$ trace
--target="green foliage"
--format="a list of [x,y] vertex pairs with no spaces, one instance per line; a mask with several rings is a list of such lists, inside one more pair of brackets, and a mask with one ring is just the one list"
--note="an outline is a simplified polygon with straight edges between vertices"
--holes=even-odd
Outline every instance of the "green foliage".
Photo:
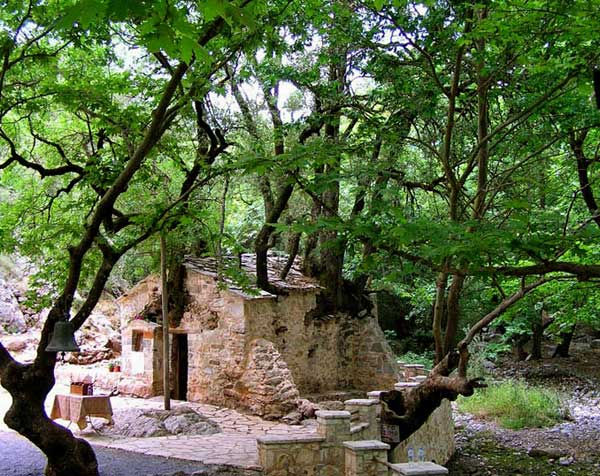
[[469,346],[469,357],[468,374],[469,378],[486,378],[491,376],[489,369],[486,365],[488,363],[493,363],[503,354],[509,352],[511,348],[510,345],[503,342],[487,342],[481,335],[477,335]]
[[[7,2],[0,14],[0,51],[9,61],[0,90],[1,161],[0,192],[0,248],[7,253],[17,249],[40,263],[39,283],[64,284],[68,251],[85,232],[87,217],[124,168],[144,136],[175,66],[191,64],[172,104],[173,119],[115,204],[120,214],[130,217],[129,227],[117,233],[106,228],[82,267],[80,292],[85,293],[101,260],[100,241],[122,250],[152,227],[168,229],[170,249],[179,257],[189,251],[213,254],[251,251],[265,218],[264,177],[275,195],[286,184],[296,187],[288,207],[275,227],[274,249],[285,250],[293,233],[302,232],[301,254],[312,237],[330,235],[315,247],[317,256],[342,248],[344,277],[358,281],[365,279],[372,290],[387,290],[410,301],[409,320],[415,324],[414,348],[429,338],[437,271],[445,266],[462,271],[466,277],[460,293],[460,328],[471,325],[521,285],[518,279],[497,275],[496,270],[566,260],[583,265],[598,263],[600,230],[589,220],[590,212],[573,190],[581,190],[570,144],[574,133],[591,127],[583,147],[593,158],[600,137],[596,127],[599,115],[590,105],[589,64],[597,64],[596,2],[549,2],[543,9],[530,2],[460,3],[428,1],[418,8],[406,1],[330,2],[268,2],[75,0],[33,4],[25,33],[21,20],[28,10],[24,2]],[[548,331],[555,334],[579,321],[597,327],[598,292],[593,284],[554,282],[511,309],[501,320],[507,340],[527,333],[540,314],[535,307],[539,301],[556,321]],[[112,283],[136,281],[157,267],[156,241],[148,240],[124,255]],[[203,104],[203,121],[226,139],[228,152],[209,165],[202,160],[210,141],[198,131],[197,104]],[[186,205],[176,202],[187,173],[199,164],[214,176],[192,192]],[[82,172],[42,176],[9,158],[13,148],[29,162],[51,169],[71,165]],[[234,103],[233,84],[238,85],[247,103],[247,116]],[[221,231],[222,176],[230,177]],[[218,24],[223,33],[201,45],[199,39]],[[460,71],[454,106],[450,109],[452,76]],[[490,141],[483,145],[478,128],[485,117]],[[599,166],[592,159],[589,171],[594,180]],[[488,147],[487,164],[480,163],[483,146]],[[485,86],[485,112],[480,111],[481,92]],[[322,202],[336,194],[331,211]],[[284,153],[273,153],[280,139]],[[475,214],[478,198],[483,198],[483,207]],[[273,122],[274,110],[279,113],[282,123]],[[336,66],[344,70],[337,77],[331,76]]]
[[505,428],[513,429],[532,428],[551,426],[565,419],[568,415],[568,411],[561,395],[555,391],[545,388],[531,387],[522,382],[509,380],[479,391],[470,397],[459,397],[458,402],[460,410],[468,412],[478,417],[495,421]]
[[406,363],[411,364],[419,364],[424,365],[427,370],[433,369],[434,363],[434,353],[430,351],[426,351],[421,353],[409,352],[404,353],[397,356],[397,361]]

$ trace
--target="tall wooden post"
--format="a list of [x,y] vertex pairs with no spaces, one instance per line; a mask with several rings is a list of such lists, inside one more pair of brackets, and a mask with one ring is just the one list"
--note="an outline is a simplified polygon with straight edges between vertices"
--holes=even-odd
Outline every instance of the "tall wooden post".
[[162,320],[163,342],[163,382],[164,404],[165,410],[170,410],[170,396],[169,373],[170,358],[169,351],[169,334],[168,311],[167,271],[166,258],[166,241],[163,233],[161,231],[160,238],[160,248],[161,256],[160,263],[161,269],[162,301]]

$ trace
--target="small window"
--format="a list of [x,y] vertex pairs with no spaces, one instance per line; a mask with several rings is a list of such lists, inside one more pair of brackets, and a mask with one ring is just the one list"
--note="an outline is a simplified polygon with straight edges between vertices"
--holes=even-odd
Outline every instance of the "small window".
[[132,333],[132,351],[137,352],[142,352],[143,350],[143,332],[134,330]]

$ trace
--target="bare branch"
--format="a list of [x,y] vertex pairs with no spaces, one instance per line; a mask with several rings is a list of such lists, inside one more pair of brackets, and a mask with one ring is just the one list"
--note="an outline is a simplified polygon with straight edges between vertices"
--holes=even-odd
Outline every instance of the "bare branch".
[[0,170],[6,167],[12,163],[16,162],[23,166],[38,172],[42,178],[50,176],[57,176],[72,173],[83,174],[84,171],[82,167],[68,162],[68,164],[60,167],[52,168],[46,168],[39,164],[29,161],[17,152],[16,145],[4,131],[4,130],[0,128],[0,137],[6,141],[11,151],[11,155],[9,159],[0,165]]
[[522,298],[528,293],[540,286],[552,280],[553,279],[544,277],[528,285],[522,286],[519,290],[503,300],[495,309],[490,312],[471,327],[469,331],[465,337],[458,345],[459,350],[467,347],[471,343],[473,339],[482,329],[486,327],[510,307]]

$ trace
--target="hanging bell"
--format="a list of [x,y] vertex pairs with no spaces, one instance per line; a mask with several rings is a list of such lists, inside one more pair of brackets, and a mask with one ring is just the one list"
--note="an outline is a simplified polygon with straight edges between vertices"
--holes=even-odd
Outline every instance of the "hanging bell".
[[79,352],[80,350],[75,340],[73,327],[71,323],[67,321],[59,321],[55,323],[54,332],[49,343],[45,350],[48,352]]

